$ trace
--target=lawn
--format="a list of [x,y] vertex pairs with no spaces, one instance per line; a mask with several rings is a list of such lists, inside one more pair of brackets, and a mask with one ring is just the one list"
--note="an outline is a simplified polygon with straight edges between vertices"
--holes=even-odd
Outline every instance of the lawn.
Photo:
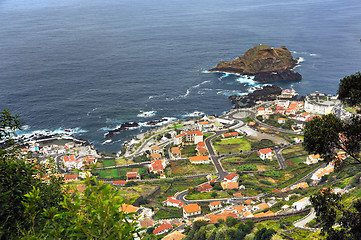
[[210,136],[214,135],[214,133],[203,133],[204,139]]
[[125,165],[134,163],[135,162],[130,159],[116,159],[115,162],[116,160],[116,165]]
[[173,210],[167,211],[163,209],[161,209],[155,213],[153,217],[153,219],[166,219],[177,218],[181,218],[183,217],[181,213],[179,212],[181,211],[175,211]]
[[226,140],[217,139],[213,141],[213,145],[218,153],[221,154],[237,153],[243,151],[250,151],[251,149],[251,145],[246,139],[242,138],[233,138],[231,139],[224,139]]
[[295,146],[287,148],[282,151],[282,154],[285,159],[306,155],[308,155],[307,151],[305,151],[301,145],[297,145],[299,146]]
[[251,143],[251,148],[252,150],[256,150],[264,148],[266,148],[270,147],[275,146],[274,142],[268,139],[263,139],[259,141],[259,140],[249,137],[245,137],[246,140]]
[[103,170],[94,170],[94,173],[99,173],[99,177],[102,178],[117,178],[119,177],[118,170],[119,169],[107,169]]
[[183,149],[181,149],[182,157],[184,158],[192,156],[195,156],[196,154],[196,145],[184,145]]
[[[188,194],[185,198],[189,200],[196,200],[209,199],[213,199],[212,195],[211,197],[212,192],[206,192],[202,193],[196,193],[189,195]],[[227,198],[232,197],[227,192],[223,191],[216,191],[217,195],[218,194],[215,198]]]
[[172,177],[189,175],[193,175],[207,173],[212,173],[216,172],[216,169],[215,169],[213,164],[192,164],[187,160],[179,160],[181,161],[176,161],[170,162],[170,167],[166,167],[166,176],[168,177]]

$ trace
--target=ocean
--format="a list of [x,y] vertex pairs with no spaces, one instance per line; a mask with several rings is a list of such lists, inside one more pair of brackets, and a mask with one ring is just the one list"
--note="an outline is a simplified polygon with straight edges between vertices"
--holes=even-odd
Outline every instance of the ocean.
[[359,0],[332,1],[328,0],[283,1],[247,0],[209,1],[171,0],[94,0],[90,1],[82,0],[0,0],[0,108],[9,108],[11,112],[19,114],[26,125],[22,133],[43,132],[60,132],[71,128],[77,137],[89,140],[100,151],[115,153],[120,151],[124,142],[150,128],[145,126],[124,132],[107,140],[103,134],[127,121],[141,123],[166,117],[173,120],[187,118],[197,112],[220,115],[233,107],[227,97],[233,94],[246,94],[261,85],[246,78],[230,74],[206,72],[222,60],[230,61],[241,55],[250,48],[259,44],[266,44],[275,47],[285,46],[301,61],[295,70],[302,74],[303,78],[300,82],[276,82],[281,88],[293,88],[301,95],[316,91],[336,95],[339,79],[361,70],[361,4]]

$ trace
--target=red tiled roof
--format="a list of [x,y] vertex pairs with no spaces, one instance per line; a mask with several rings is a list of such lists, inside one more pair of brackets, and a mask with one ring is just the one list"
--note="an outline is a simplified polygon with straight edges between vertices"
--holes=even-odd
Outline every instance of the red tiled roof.
[[66,180],[77,179],[78,177],[78,175],[65,175],[64,178]]
[[162,162],[162,160],[153,160],[152,162],[151,160],[151,165],[153,169],[154,172],[161,171],[165,170],[164,169]]
[[229,133],[224,133],[223,136],[225,137],[234,136],[238,136],[239,135],[238,132],[233,132]]
[[221,205],[221,202],[219,201],[215,201],[217,202],[212,202],[208,205],[215,206]]
[[214,188],[209,184],[208,183],[198,186],[198,191],[200,191],[200,192],[212,189]]
[[267,154],[273,151],[269,148],[264,148],[266,149],[259,149],[261,150],[257,151],[263,154]]
[[163,222],[162,224],[153,230],[153,234],[155,234],[155,235],[166,230],[173,228],[172,225],[171,225],[167,222]]
[[112,181],[112,184],[117,185],[125,185],[127,182],[123,180],[118,180],[116,181]]
[[162,155],[158,153],[153,153],[155,154],[151,154],[151,157],[154,159],[159,159],[163,156]]
[[181,154],[181,150],[177,147],[172,147],[171,150],[172,153],[175,154]]
[[224,177],[224,178],[228,180],[232,180],[239,175],[235,173],[231,173],[229,174]]
[[201,211],[201,209],[197,203],[193,204],[183,206],[184,211],[187,213],[191,213]]
[[151,147],[151,150],[161,151],[161,149],[157,146],[155,145]]
[[197,143],[197,147],[205,147],[205,143],[202,141]]
[[192,156],[194,157],[189,157],[189,160],[192,162],[204,161],[209,160],[209,156]]

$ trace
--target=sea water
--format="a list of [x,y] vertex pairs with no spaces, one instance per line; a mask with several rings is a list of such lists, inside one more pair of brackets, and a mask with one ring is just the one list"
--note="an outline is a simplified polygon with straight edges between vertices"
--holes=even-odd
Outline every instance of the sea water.
[[[35,1],[21,0],[2,0],[0,6],[0,108],[9,108],[11,112],[19,114],[27,126],[26,132],[39,131],[59,132],[69,129],[78,137],[88,139],[101,151],[118,152],[124,142],[139,133],[146,131],[145,122],[162,118],[179,119],[202,114],[221,114],[233,107],[227,97],[233,94],[243,95],[263,85],[244,77],[230,74],[206,72],[222,60],[231,61],[255,45],[265,44],[275,47],[286,46],[294,56],[302,60],[296,69],[304,78],[299,82],[276,82],[283,88],[293,88],[302,95],[316,90],[329,94],[335,94],[341,77],[360,71],[361,64],[361,11],[361,2],[357,0],[334,1],[322,0],[289,1],[277,0],[272,1],[258,0],[199,1],[181,0],[91,0],[39,0]],[[104,139],[104,132],[127,122],[140,122],[142,127],[123,132],[109,139]]]

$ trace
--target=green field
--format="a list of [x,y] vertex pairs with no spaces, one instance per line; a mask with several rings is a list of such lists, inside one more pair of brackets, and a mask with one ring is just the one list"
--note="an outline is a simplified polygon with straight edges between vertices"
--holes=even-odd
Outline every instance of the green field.
[[118,173],[118,169],[108,169],[104,170],[95,170],[94,173],[99,173],[99,177],[104,178],[115,178],[119,177]]
[[[209,199],[213,199],[212,195],[211,197],[212,192],[206,192],[202,193],[196,193],[189,195],[188,194],[185,198],[189,200],[196,200]],[[218,194],[215,198],[227,198],[232,197],[232,195],[230,196],[227,192],[223,191],[216,191],[217,195]]]
[[226,140],[217,139],[213,141],[213,145],[218,153],[221,154],[237,153],[242,151],[244,151],[242,152],[251,150],[251,145],[246,139],[242,138],[234,138],[230,139],[224,139]]
[[177,218],[181,218],[183,217],[181,213],[179,212],[181,211],[168,211],[161,209],[155,213],[153,217],[155,219],[166,219]]
[[192,164],[187,160],[181,160],[179,161],[175,161],[170,163],[170,167],[166,167],[166,176],[169,177],[175,177],[179,176],[192,175],[206,173],[211,173],[216,172],[216,171],[213,164],[212,163],[208,164]]

